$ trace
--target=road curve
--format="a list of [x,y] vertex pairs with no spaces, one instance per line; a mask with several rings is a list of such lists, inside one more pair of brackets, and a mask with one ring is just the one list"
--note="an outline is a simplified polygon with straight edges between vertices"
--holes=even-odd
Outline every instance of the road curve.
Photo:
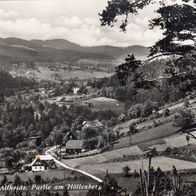
[[58,160],[53,156],[51,154],[51,152],[57,148],[56,146],[54,147],[53,147],[47,150],[45,153],[46,154],[52,157],[51,158],[52,159],[59,165],[60,165],[66,169],[73,171],[76,171],[82,174],[84,174],[84,175],[89,177],[100,183],[104,181],[103,180],[89,173],[82,170],[73,168],[65,164]]

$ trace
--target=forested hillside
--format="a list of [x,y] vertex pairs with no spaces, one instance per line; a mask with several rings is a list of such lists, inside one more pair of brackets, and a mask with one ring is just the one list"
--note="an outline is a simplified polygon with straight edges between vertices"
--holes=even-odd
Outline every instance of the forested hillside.
[[6,95],[11,95],[18,91],[16,90],[22,89],[26,87],[32,87],[34,83],[34,82],[26,78],[20,77],[14,78],[9,74],[6,72],[0,72],[0,93]]

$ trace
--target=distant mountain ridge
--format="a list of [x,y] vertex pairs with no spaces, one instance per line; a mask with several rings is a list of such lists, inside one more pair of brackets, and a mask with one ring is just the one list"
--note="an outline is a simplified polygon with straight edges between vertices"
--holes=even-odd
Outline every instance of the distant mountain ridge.
[[18,38],[12,37],[7,38],[0,38],[0,57],[4,56],[9,57],[15,57],[25,59],[29,59],[33,61],[43,61],[47,62],[48,61],[59,62],[63,61],[74,62],[78,61],[80,59],[94,59],[99,60],[108,59],[106,60],[112,59],[116,59],[133,53],[136,57],[147,56],[148,52],[148,48],[143,46],[137,45],[126,47],[119,47],[103,45],[104,46],[94,46],[90,47],[86,46],[81,46],[77,44],[71,42],[64,39],[42,40],[30,40],[30,41]]

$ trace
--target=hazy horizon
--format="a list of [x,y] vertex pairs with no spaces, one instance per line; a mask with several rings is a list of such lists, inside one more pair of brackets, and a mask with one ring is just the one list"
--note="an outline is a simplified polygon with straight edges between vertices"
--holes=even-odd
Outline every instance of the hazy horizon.
[[19,0],[15,1],[11,0],[0,1],[0,37],[4,38],[9,37],[15,37],[28,40],[35,39],[39,39],[43,40],[50,39],[65,39],[71,42],[84,46],[110,45],[115,46],[120,46],[124,47],[132,45],[140,45],[149,46],[155,44],[153,43],[162,37],[160,29],[150,30],[148,26],[148,22],[155,14],[154,12],[156,5],[151,5],[139,12],[139,14],[135,16],[129,16],[129,22],[126,33],[121,32],[117,23],[113,28],[107,27],[102,27],[100,23],[98,14],[107,6],[107,0],[79,0],[75,1],[71,0],[33,0],[35,1],[27,0]]
[[70,43],[78,45],[82,47],[91,47],[104,46],[119,47],[124,48],[132,46],[136,46],[151,47],[149,46],[145,46],[141,44],[134,44],[126,46],[118,46],[109,44],[95,45],[88,46],[86,45],[81,45],[78,43],[73,42],[64,38],[60,38],[48,39],[27,39],[16,37],[6,37],[4,38],[0,37],[0,39],[11,39],[9,38],[19,39],[27,41],[36,41],[34,40],[43,41],[47,41],[60,40],[64,40],[70,42]]

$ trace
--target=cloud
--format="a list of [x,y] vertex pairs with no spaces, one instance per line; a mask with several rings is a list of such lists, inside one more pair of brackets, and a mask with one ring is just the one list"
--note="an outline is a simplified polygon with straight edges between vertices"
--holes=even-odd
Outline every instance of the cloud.
[[[104,45],[127,46],[135,44],[145,45],[147,46],[151,45],[161,37],[161,33],[159,29],[149,30],[148,26],[148,22],[154,13],[143,11],[138,16],[129,17],[129,24],[127,28],[127,32],[125,33],[120,32],[119,26],[115,25],[113,28],[107,27],[101,27],[100,24],[98,14],[98,10],[94,9],[92,13],[92,6],[88,0],[88,4],[84,5],[81,11],[75,12],[71,16],[70,9],[73,1],[67,1],[67,4],[60,2],[59,4],[53,2],[44,7],[46,1],[42,1],[40,9],[37,12],[35,8],[38,8],[38,4],[30,2],[25,4],[20,4],[20,6],[6,6],[6,3],[0,10],[0,37],[17,37],[25,39],[47,39],[62,38],[85,46],[100,45]],[[102,0],[103,3],[99,5],[103,10],[105,0]]]

